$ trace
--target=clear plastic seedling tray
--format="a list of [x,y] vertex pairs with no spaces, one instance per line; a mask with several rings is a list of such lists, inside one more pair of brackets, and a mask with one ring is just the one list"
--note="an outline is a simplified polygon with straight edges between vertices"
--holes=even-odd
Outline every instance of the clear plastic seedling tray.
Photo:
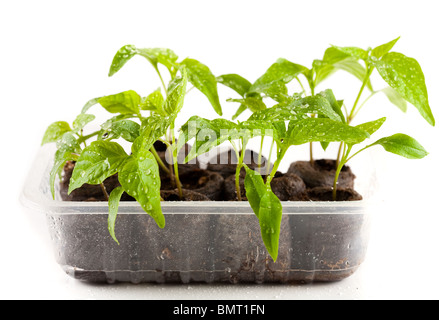
[[369,239],[370,220],[368,212],[368,201],[346,202],[283,202],[284,212],[282,223],[278,261],[274,264],[263,244],[258,221],[247,202],[189,202],[163,203],[163,209],[166,219],[166,228],[159,229],[153,219],[147,215],[136,202],[121,202],[116,227],[116,233],[120,246],[111,238],[107,228],[108,203],[63,202],[59,198],[53,200],[50,194],[49,179],[54,149],[47,145],[40,150],[24,187],[21,198],[23,205],[31,209],[35,215],[45,215],[57,262],[67,274],[77,279],[91,282],[176,283],[204,282],[251,283],[337,281],[352,275],[359,267],[365,258]]

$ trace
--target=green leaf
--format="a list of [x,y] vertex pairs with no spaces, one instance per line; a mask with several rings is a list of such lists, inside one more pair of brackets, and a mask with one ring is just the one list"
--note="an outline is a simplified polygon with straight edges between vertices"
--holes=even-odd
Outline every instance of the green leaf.
[[375,134],[374,133],[379,130],[386,120],[386,118],[384,117],[377,120],[373,121],[358,125],[357,124],[356,128],[366,131],[369,135]]
[[222,110],[221,105],[219,99],[217,88],[217,81],[215,77],[207,66],[194,59],[188,58],[181,62],[181,65],[186,67],[189,79],[190,82],[207,97],[213,107],[215,111],[218,115],[222,116]]
[[293,121],[302,120],[308,117],[305,112],[299,112],[295,109],[294,109],[289,106],[282,105],[278,105],[267,109],[253,113],[248,120],[260,120],[269,122],[288,121]]
[[281,84],[286,84],[290,82],[298,76],[305,73],[310,71],[305,67],[291,62],[285,59],[281,58],[268,69],[264,75],[263,75],[253,84],[249,90],[249,92],[265,93],[269,92]]
[[114,58],[110,69],[109,74],[110,78],[112,76],[120,70],[131,58],[135,56],[138,52],[137,48],[133,45],[127,45],[123,47],[116,53],[116,54]]
[[323,93],[322,95],[311,96],[303,98],[298,100],[294,100],[286,106],[299,114],[314,114],[323,116],[336,121],[342,122],[343,116],[340,116],[338,112],[335,111],[335,104],[334,108]]
[[389,137],[382,138],[371,145],[367,147],[370,147],[376,145],[380,145],[387,151],[404,157],[410,159],[421,159],[427,156],[428,152],[424,149],[422,145],[413,138],[404,134],[396,134]]
[[42,145],[44,145],[50,143],[56,142],[66,133],[72,131],[69,124],[68,123],[63,121],[59,121],[59,122],[52,123],[47,129],[43,137],[42,141]]
[[[266,136],[272,137],[275,141],[279,142],[284,135],[285,127],[285,122],[269,122],[258,120],[250,120],[239,123],[238,128],[237,136],[244,138],[247,141],[252,138],[261,136],[268,137]],[[229,138],[231,139],[234,137],[232,136]],[[283,127],[280,126],[283,125]]]
[[63,152],[65,153],[58,153],[56,154],[54,164],[51,170],[49,179],[50,183],[50,188],[53,199],[55,199],[55,185],[56,175],[60,176],[61,173],[67,161],[77,161],[79,157],[80,156],[67,152]]
[[146,150],[139,150],[138,153],[131,155],[125,160],[119,173],[119,181],[127,194],[135,198],[146,212],[156,221],[157,225],[161,228],[165,228],[165,218],[162,212],[160,200],[160,189],[161,183],[158,164],[152,153]]
[[236,74],[228,74],[217,77],[217,82],[222,84],[230,88],[236,92],[242,97],[244,98],[247,93],[248,93],[250,88],[252,85],[248,80]]
[[259,219],[261,230],[262,238],[267,249],[271,257],[276,261],[278,256],[279,242],[283,208],[281,203],[277,196],[270,190],[267,190],[264,196],[261,198],[259,212]]
[[346,120],[342,111],[341,106],[342,108],[342,102],[341,105],[337,99],[336,99],[334,94],[332,90],[330,89],[325,90],[325,91],[318,93],[318,96],[321,96],[325,98],[329,103],[333,111],[338,115],[338,119],[334,117],[335,118],[327,117],[337,121],[339,119],[344,123],[346,123]]
[[105,141],[96,141],[91,143],[91,145],[85,148],[81,154],[73,172],[70,182],[69,189],[69,193],[85,184],[96,185],[103,183],[107,178],[117,173],[121,165],[128,156],[122,147],[118,143]]
[[57,142],[57,150],[55,156],[54,165],[50,173],[50,183],[51,193],[54,200],[55,198],[55,182],[56,176],[60,174],[63,168],[67,161],[74,161],[78,160],[78,156],[82,151],[80,146],[78,142],[71,132],[66,132]]
[[366,50],[356,47],[347,47],[331,46],[334,48],[345,54],[355,58],[358,59],[360,59],[366,61],[368,58],[368,53]]
[[238,130],[238,126],[233,122],[223,119],[208,120],[197,116],[193,116],[182,126],[180,135],[178,141],[178,150],[180,150],[186,143],[195,138],[192,148],[184,162],[188,162],[200,155],[204,154],[226,141],[236,139],[240,137]]
[[109,207],[108,228],[109,232],[114,241],[118,244],[119,244],[119,242],[116,237],[115,234],[115,225],[117,217],[119,205],[122,196],[125,190],[121,187],[117,187],[110,193],[108,204],[109,202]]
[[427,89],[425,82],[425,77],[419,64],[415,59],[407,57],[400,53],[392,52],[384,55],[381,60],[373,62],[383,79],[405,99],[416,107],[425,120],[433,126],[435,125],[435,120],[429,105]]
[[392,103],[400,109],[401,111],[406,112],[407,112],[407,103],[406,101],[397,91],[390,87],[384,88],[386,89],[381,90],[387,97],[391,103]]
[[107,136],[105,140],[117,139],[121,137],[129,142],[133,142],[139,137],[140,133],[140,125],[133,121],[125,119],[122,114],[122,116],[115,117],[107,121],[101,126],[102,130],[102,135]]
[[166,115],[172,115],[176,116],[181,110],[183,106],[186,93],[187,84],[188,80],[188,75],[185,68],[181,68],[182,78],[175,78],[172,82],[168,89],[169,90],[167,98],[164,104],[163,110]]
[[141,111],[142,110],[148,110],[159,113],[159,114],[166,115],[163,109],[165,101],[165,100],[161,92],[160,88],[159,88],[148,96],[148,97],[142,99],[140,106]]
[[333,65],[344,60],[352,57],[351,55],[340,50],[336,47],[332,46],[333,47],[330,47],[326,50],[322,61],[327,64]]
[[240,106],[234,115],[233,114],[232,120],[236,120],[242,113],[248,109],[246,105],[242,104]]
[[400,37],[397,38],[385,44],[381,45],[377,47],[372,50],[371,55],[376,58],[379,59],[381,58],[391,50],[398,41],[399,41]]
[[[315,60],[313,63],[313,68],[316,73],[316,77],[315,84],[316,86],[333,74],[338,71],[341,70],[345,71],[353,75],[357,78],[362,82],[364,81],[367,72],[365,68],[358,62],[358,58],[353,57],[333,47],[331,47],[326,50],[323,60]],[[373,90],[370,79],[366,85],[372,92]]]
[[252,97],[247,97],[243,99],[229,99],[226,101],[231,102],[235,102],[240,103],[246,107],[246,109],[250,109],[252,112],[256,112],[267,109],[267,107],[264,102],[260,98]]
[[172,50],[164,48],[151,48],[139,49],[132,45],[126,45],[119,50],[116,54],[114,58],[110,69],[109,76],[111,77],[116,73],[131,59],[136,55],[142,56],[148,60],[158,72],[158,63],[160,63],[167,67],[173,79],[177,71],[176,64],[178,57]]
[[170,73],[172,78],[174,78],[177,72],[177,65],[176,61],[178,60],[178,56],[171,50],[166,48],[147,48],[145,49],[137,49],[138,54],[148,59],[157,71],[158,69],[158,63],[162,64],[167,68]]
[[140,134],[138,138],[134,142],[132,146],[132,152],[137,153],[143,150],[150,150],[153,145],[157,140],[165,135],[167,130],[175,121],[175,117],[165,117],[155,114],[143,120],[140,130]]
[[246,175],[245,180],[245,184],[246,196],[256,216],[259,218],[260,203],[262,199],[266,192],[267,188],[263,179],[260,174],[252,170],[245,165]]
[[299,121],[290,124],[287,141],[288,145],[299,145],[310,142],[344,142],[351,145],[360,143],[371,136],[367,132],[361,129],[347,125],[341,122],[323,118],[311,118]]
[[100,98],[98,101],[101,106],[105,108],[108,112],[112,113],[131,114],[139,114],[140,111],[139,106],[141,102],[141,98],[135,91],[129,90],[131,91],[126,91],[121,93]]
[[94,115],[88,114],[84,114],[80,113],[74,121],[73,124],[73,131],[78,132],[83,129],[86,125],[94,120],[95,120],[96,117]]
[[99,103],[99,99],[103,98],[101,97],[97,97],[99,98],[95,98],[88,101],[84,106],[81,112],[83,114],[85,114],[90,108]]

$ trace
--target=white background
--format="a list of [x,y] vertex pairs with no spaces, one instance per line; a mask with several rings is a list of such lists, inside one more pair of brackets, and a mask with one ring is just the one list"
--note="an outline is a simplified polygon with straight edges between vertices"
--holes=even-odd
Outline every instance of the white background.
[[[133,285],[98,286],[81,283],[67,277],[55,263],[41,219],[34,217],[20,206],[18,197],[46,127],[54,121],[65,120],[71,122],[90,98],[132,89],[145,96],[161,85],[148,62],[135,57],[122,71],[112,78],[106,77],[115,51],[125,44],[133,44],[139,47],[169,47],[183,59],[189,56],[207,64],[214,74],[238,73],[254,82],[279,56],[309,67],[315,58],[322,58],[325,49],[331,44],[345,46],[374,47],[401,36],[401,40],[394,49],[418,60],[424,70],[433,112],[438,118],[439,88],[436,33],[439,29],[436,1],[372,0],[366,1],[262,1],[254,0],[190,1],[45,1],[15,1],[0,2],[0,82],[1,182],[0,274],[2,278],[0,298],[11,299],[294,299],[439,299],[437,271],[439,261],[437,253],[439,212],[436,199],[438,192],[438,130],[427,124],[412,106],[405,115],[379,95],[372,99],[358,120],[369,121],[386,115],[389,119],[379,136],[402,132],[416,137],[431,154],[423,160],[409,161],[379,150],[372,152],[380,178],[381,196],[387,199],[380,210],[375,213],[368,259],[356,275],[340,283],[299,286],[219,286],[191,285],[187,286]],[[361,84],[349,75],[340,73],[323,84],[320,89],[332,88],[351,106]],[[193,90],[187,98],[180,123],[194,113],[209,118],[215,117],[205,97]],[[220,88],[221,101],[227,118],[232,116],[237,106],[224,102],[228,97],[237,97],[228,89]],[[376,89],[384,86],[375,72],[374,77]],[[291,158],[304,152],[299,148],[290,154]],[[361,168],[356,168],[357,175],[361,175]]]

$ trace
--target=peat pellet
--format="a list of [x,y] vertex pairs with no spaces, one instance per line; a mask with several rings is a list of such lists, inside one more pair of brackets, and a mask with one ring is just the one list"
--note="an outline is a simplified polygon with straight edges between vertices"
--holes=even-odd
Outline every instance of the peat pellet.
[[[305,183],[308,188],[320,187],[321,186],[333,186],[336,170],[336,160],[321,159],[323,160],[315,160],[313,164],[308,161],[299,161],[292,163],[288,171],[288,172],[299,176]],[[341,171],[339,176],[338,183],[339,187],[344,188],[354,188],[354,181],[356,177],[348,166],[344,166]]]
[[271,185],[272,190],[281,201],[304,201],[308,200],[306,193],[306,186],[301,178],[294,174],[285,174],[272,180]]
[[[308,189],[307,192],[308,196],[311,201],[333,201],[333,187],[314,187],[316,188]],[[363,199],[363,198],[359,193],[354,190],[350,188],[338,188],[336,195],[336,201],[359,201]]]
[[188,201],[211,201],[208,197],[192,190],[188,190],[184,189],[182,191],[183,198],[180,198],[179,192],[176,188],[175,190],[163,190],[160,192],[162,200],[167,202]]

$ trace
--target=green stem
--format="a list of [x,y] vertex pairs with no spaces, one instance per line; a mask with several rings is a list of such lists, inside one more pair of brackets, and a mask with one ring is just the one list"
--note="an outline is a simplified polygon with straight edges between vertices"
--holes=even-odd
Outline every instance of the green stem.
[[352,148],[352,146],[348,146],[346,151],[346,144],[344,144],[343,151],[343,156],[337,168],[337,169],[334,180],[333,187],[333,192],[332,196],[334,202],[335,201],[337,200],[337,186],[340,173],[344,165],[347,163],[349,154]]
[[279,158],[275,161],[272,172],[271,173],[267,178],[266,185],[269,186],[274,177],[277,172],[279,167],[282,160],[282,158]]
[[271,173],[268,177],[266,183],[267,186],[270,186],[272,180],[277,172],[282,161],[286,153],[287,149],[283,149],[281,147],[278,151],[277,156],[277,158],[274,164],[273,169]]
[[184,198],[183,197],[182,187],[181,182],[179,177],[178,158],[178,151],[176,147],[176,141],[174,132],[174,128],[175,124],[173,122],[171,126],[171,127],[172,149],[173,154],[174,170],[175,182],[177,186],[179,194],[180,199]]
[[337,168],[340,162],[341,154],[344,144],[345,143],[341,142],[339,148],[336,161],[336,166]]
[[272,158],[273,149],[274,147],[275,141],[273,140],[272,142],[270,151],[267,165],[266,173],[267,177],[270,173],[270,170]]
[[166,174],[170,175],[171,173],[170,171],[163,162],[159,155],[154,147],[151,147],[150,151],[154,156],[157,162],[161,168]]
[[[358,112],[365,104],[376,92],[373,92],[361,105],[357,111],[356,109],[357,107],[365,88],[366,88],[367,84],[369,81],[372,73],[374,69],[374,67],[368,67],[368,69],[364,80],[359,92],[352,109],[348,117],[347,118],[347,124],[349,125],[357,114],[358,114]],[[343,145],[343,141],[342,143],[341,141],[339,151],[336,162],[338,164],[340,164],[340,152]]]
[[[309,143],[310,147],[310,162],[312,166],[314,164],[313,147],[313,142],[311,142]],[[315,88],[314,81],[310,81],[309,83],[311,91],[311,95],[314,96],[315,96]],[[311,118],[315,118],[316,115],[312,113]]]
[[364,102],[360,105],[355,113],[352,118],[355,118],[359,112],[363,107],[372,97],[378,93],[378,91],[375,91],[371,93],[368,98],[366,98]]
[[306,94],[306,91],[302,83],[299,78],[300,77],[296,77],[296,79],[301,87],[304,94]]
[[258,157],[258,169],[259,173],[261,173],[262,161],[262,155],[264,142],[265,136],[261,136],[261,143],[259,152]]
[[87,140],[93,137],[98,135],[101,131],[97,131],[95,132],[90,134],[86,136],[83,136],[78,139],[78,144],[83,143]]
[[167,99],[167,88],[162,77],[160,72],[157,66],[155,66],[155,69],[158,74],[159,77],[162,85],[165,92],[165,96]]
[[109,196],[105,186],[102,182],[100,185],[100,186],[106,200],[107,201],[109,200]]
[[371,75],[373,71],[373,67],[369,67],[367,72],[361,88],[355,102],[350,114],[347,120],[348,124],[350,124],[356,114],[356,112],[355,114],[356,108],[360,100],[364,90],[366,87]]
[[242,145],[241,149],[241,153],[239,155],[239,153],[235,147],[235,152],[237,153],[238,163],[235,175],[235,183],[238,201],[242,201],[241,191],[240,184],[240,176],[241,170],[244,164],[245,151],[247,143],[242,138],[241,141],[241,145]]

